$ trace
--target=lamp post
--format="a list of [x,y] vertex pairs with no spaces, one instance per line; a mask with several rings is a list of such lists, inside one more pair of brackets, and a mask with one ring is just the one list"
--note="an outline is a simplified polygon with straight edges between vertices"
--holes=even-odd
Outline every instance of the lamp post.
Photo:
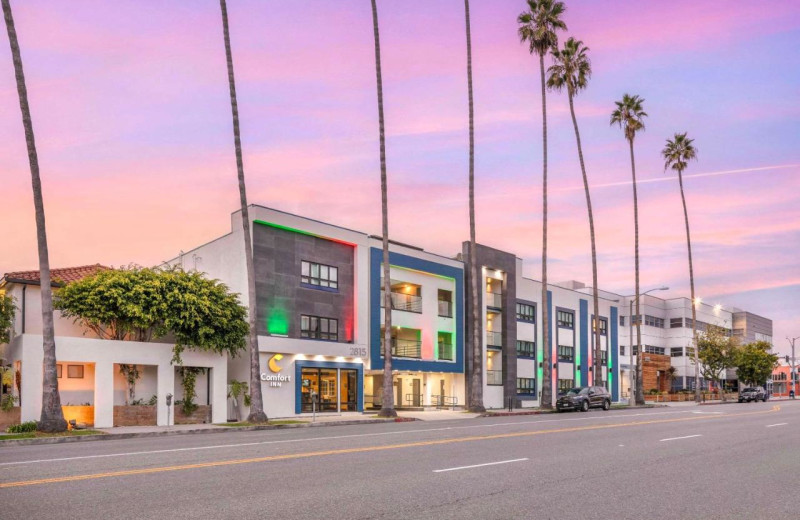
[[[655,291],[664,291],[670,288],[666,286],[661,286],[663,287],[654,288],[635,296],[629,303],[629,342],[631,365],[634,365],[633,336],[633,304],[638,301],[640,297]],[[629,369],[629,396],[628,405],[633,404],[634,382],[634,372],[638,373],[640,367],[638,362],[641,355],[641,346],[637,340],[637,356],[635,365],[636,369]],[[639,328],[642,323],[638,323]],[[641,320],[641,316],[637,317]]]
[[787,336],[787,340],[790,342],[792,351],[791,357],[790,376],[790,389],[794,389],[796,393],[796,376],[795,353],[795,341],[800,338],[800,336],[789,339]]

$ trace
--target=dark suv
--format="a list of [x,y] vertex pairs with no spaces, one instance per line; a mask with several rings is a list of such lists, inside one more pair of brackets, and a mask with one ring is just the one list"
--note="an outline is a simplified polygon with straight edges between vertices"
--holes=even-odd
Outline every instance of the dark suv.
[[587,411],[592,407],[600,407],[604,410],[609,410],[611,406],[611,395],[605,388],[593,386],[591,387],[577,387],[571,389],[557,399],[556,407],[558,412],[569,410],[574,410]]
[[757,402],[760,400],[765,403],[769,397],[765,390],[761,387],[748,387],[740,391],[738,398],[738,403],[754,401]]

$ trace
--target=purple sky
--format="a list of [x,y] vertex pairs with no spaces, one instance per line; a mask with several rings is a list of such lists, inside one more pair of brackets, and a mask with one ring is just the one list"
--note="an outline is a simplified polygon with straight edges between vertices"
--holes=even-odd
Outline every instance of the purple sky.
[[[594,1],[567,1],[567,31],[589,46],[594,72],[589,88],[575,99],[597,221],[600,286],[629,294],[633,284],[632,203],[627,145],[619,129],[607,124],[614,102],[626,92],[642,95],[650,119],[636,146],[639,180],[643,290],[666,283],[670,296],[688,295],[686,245],[677,179],[664,172],[659,153],[667,136],[688,130],[699,151],[699,160],[688,167],[685,183],[693,234],[697,291],[704,301],[741,306],[775,320],[775,344],[785,351],[787,335],[800,336],[800,102],[800,6],[796,2]],[[239,205],[218,2],[92,1],[16,0],[14,5],[39,149],[52,265],[155,263],[229,231],[229,213]],[[371,14],[369,1],[228,1],[250,201],[376,234],[380,229],[377,120]],[[443,254],[456,254],[467,235],[467,158],[466,73],[463,4],[460,0],[380,2],[386,116],[391,237]],[[475,0],[471,3],[475,91],[478,240],[524,257],[527,275],[539,278],[541,241],[541,114],[537,63],[518,42],[515,19],[524,1]],[[548,97],[551,181],[550,280],[592,280],[585,203],[566,97],[554,93]],[[0,167],[4,197],[0,217],[0,272],[37,266],[30,180],[8,45],[0,47]]]

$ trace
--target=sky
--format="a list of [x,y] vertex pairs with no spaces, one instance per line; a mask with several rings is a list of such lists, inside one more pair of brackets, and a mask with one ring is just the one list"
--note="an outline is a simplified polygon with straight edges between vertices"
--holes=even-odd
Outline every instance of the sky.
[[[625,92],[642,96],[649,118],[635,145],[639,193],[642,290],[667,284],[666,297],[689,296],[689,284],[684,223],[677,177],[665,171],[660,152],[667,138],[685,130],[694,139],[699,158],[683,174],[692,234],[697,295],[707,302],[738,306],[773,319],[775,346],[786,352],[786,336],[800,336],[800,53],[800,4],[789,0],[768,2],[570,0],[564,19],[569,29],[560,37],[574,36],[588,45],[593,71],[588,87],[575,100],[596,222],[600,287],[629,295],[633,290],[633,216],[629,150],[620,128],[609,126],[610,111]],[[41,168],[51,266],[62,267],[96,263],[153,265],[230,231],[230,215],[239,205],[228,86],[218,2],[16,0],[13,6],[22,51]],[[302,1],[228,0],[249,201],[377,235],[380,231],[380,181],[374,49],[370,1]],[[390,238],[454,256],[468,237],[468,133],[464,4],[459,0],[379,0],[389,188]],[[477,241],[522,256],[527,277],[541,278],[542,118],[538,62],[518,40],[516,17],[526,6],[522,0],[471,0],[471,20],[474,75]],[[592,281],[589,226],[573,128],[565,94],[547,93],[550,180],[548,279]],[[0,273],[38,267],[30,176],[9,48],[0,43]]]

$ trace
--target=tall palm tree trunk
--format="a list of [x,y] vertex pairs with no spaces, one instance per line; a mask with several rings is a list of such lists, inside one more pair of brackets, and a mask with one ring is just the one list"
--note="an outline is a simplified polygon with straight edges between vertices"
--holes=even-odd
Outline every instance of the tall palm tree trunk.
[[383,346],[384,350],[384,368],[381,409],[379,415],[383,417],[393,417],[397,416],[394,406],[394,397],[392,371],[391,331],[392,317],[391,288],[388,231],[388,194],[386,164],[384,118],[380,50],[379,27],[376,0],[371,0],[372,7],[375,53],[379,124],[382,211],[382,235],[383,257],[382,264],[383,276],[384,320]]
[[478,280],[474,191],[474,112],[472,66],[471,39],[469,0],[465,0],[465,10],[467,53],[468,98],[469,126],[469,215],[470,237],[470,278],[472,298],[470,300],[470,309],[472,324],[471,352],[472,356],[472,369],[471,373],[469,407],[470,411],[477,412],[486,411],[483,402],[483,384],[482,359],[483,359],[479,310]]
[[701,402],[700,374],[700,367],[697,340],[695,290],[693,270],[692,254],[689,222],[687,206],[684,191],[682,179],[682,170],[678,169],[678,173],[681,197],[684,211],[689,266],[690,282],[690,289],[692,316],[692,342],[694,350],[695,380],[695,402]]
[[[632,174],[633,196],[634,205],[635,249],[635,301],[636,305],[635,310],[637,316],[640,316],[640,274],[639,249],[638,199],[633,142],[633,140],[629,139]],[[643,373],[642,354],[639,350],[636,363],[636,392],[635,401],[637,405],[645,405],[643,386]],[[641,350],[641,320],[638,319],[636,325],[636,333],[637,349]],[[631,355],[633,355],[633,346],[631,345]],[[633,319],[632,315],[629,319]]]
[[571,93],[568,94],[571,115],[575,133],[586,198],[590,231],[592,264],[594,323],[589,324],[593,328],[594,344],[594,369],[593,384],[599,386],[599,382],[602,382],[602,369],[600,339],[599,314],[599,303],[597,273],[596,245],[593,213],[589,187],[582,150],[580,135],[574,109],[573,97]]
[[249,332],[248,338],[250,357],[250,381],[249,388],[251,395],[251,406],[247,421],[256,423],[267,422],[268,418],[264,410],[260,374],[260,358],[258,348],[256,322],[256,293],[251,233],[242,155],[238,109],[227,13],[226,0],[220,0],[226,56],[232,113],[235,150],[242,217],[242,224],[244,236],[249,308],[248,310]]
[[541,307],[543,338],[542,350],[543,354],[543,372],[542,389],[540,406],[545,409],[553,409],[553,386],[552,351],[550,347],[550,320],[548,304],[547,273],[547,239],[548,235],[547,172],[548,159],[547,148],[546,86],[544,59],[544,54],[539,54],[541,83],[542,109],[543,135],[543,214],[542,227],[543,231],[542,246],[542,290]]
[[2,6],[9,39],[22,118],[25,135],[31,174],[35,213],[41,289],[41,305],[43,329],[43,383],[42,406],[38,430],[48,432],[64,431],[67,427],[62,411],[56,371],[56,356],[51,281],[43,199],[38,160],[20,50],[9,0],[2,0]]

